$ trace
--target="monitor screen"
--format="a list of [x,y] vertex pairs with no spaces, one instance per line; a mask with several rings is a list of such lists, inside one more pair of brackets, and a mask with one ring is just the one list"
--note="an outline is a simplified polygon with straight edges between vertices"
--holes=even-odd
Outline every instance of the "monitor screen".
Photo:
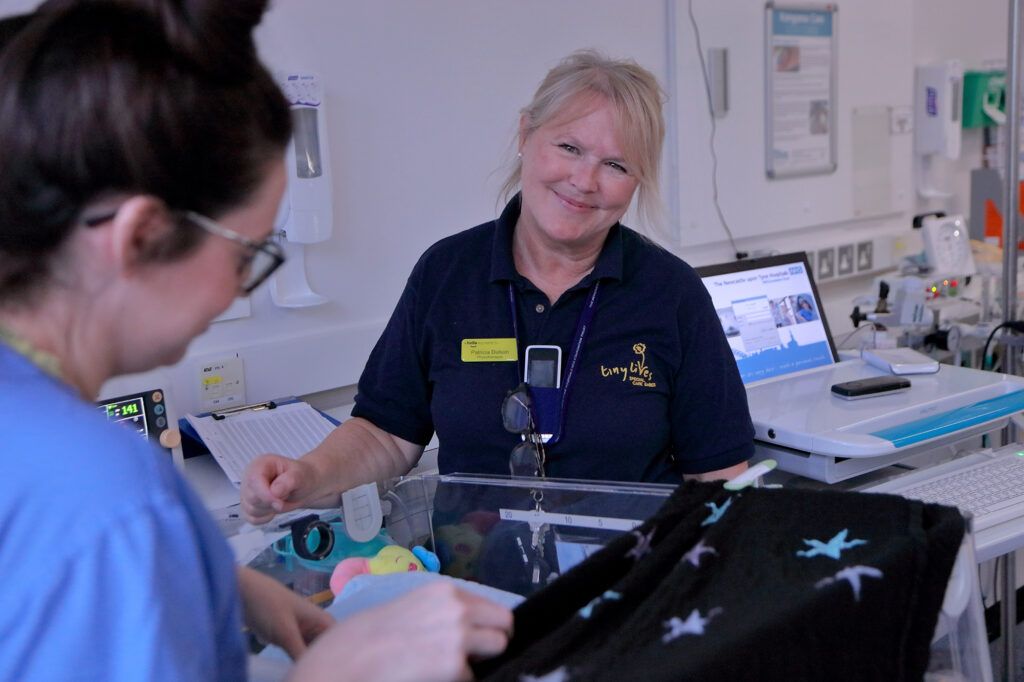
[[108,398],[97,402],[97,407],[109,421],[119,423],[137,433],[143,438],[148,438],[158,442],[161,435],[169,426],[164,396],[162,389],[153,389],[144,392]]
[[799,253],[733,262],[697,269],[716,309],[728,342],[732,350],[744,384],[835,363],[837,359],[826,320],[804,253]]
[[111,401],[98,405],[109,421],[119,423],[135,431],[144,438],[148,438],[149,432],[143,396],[133,396],[128,398]]

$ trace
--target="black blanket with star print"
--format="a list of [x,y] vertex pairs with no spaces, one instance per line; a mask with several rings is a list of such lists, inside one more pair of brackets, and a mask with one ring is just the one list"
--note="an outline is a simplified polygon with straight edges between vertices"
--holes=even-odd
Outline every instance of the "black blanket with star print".
[[905,500],[895,496],[828,491],[748,489],[734,494],[715,484],[688,482],[681,486],[656,515],[632,532],[624,534],[515,609],[515,635],[503,657],[475,665],[478,679],[515,682],[585,680],[880,680],[922,680],[945,587],[964,534],[964,521],[955,509]]

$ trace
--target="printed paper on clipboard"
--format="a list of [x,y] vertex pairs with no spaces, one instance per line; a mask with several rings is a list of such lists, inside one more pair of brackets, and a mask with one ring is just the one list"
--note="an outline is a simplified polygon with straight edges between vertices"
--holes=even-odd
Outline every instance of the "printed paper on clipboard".
[[209,416],[187,415],[187,419],[233,484],[238,488],[247,465],[258,456],[269,453],[277,454],[295,459],[317,446],[335,428],[332,423],[304,401],[279,405],[274,409],[241,411],[219,420]]

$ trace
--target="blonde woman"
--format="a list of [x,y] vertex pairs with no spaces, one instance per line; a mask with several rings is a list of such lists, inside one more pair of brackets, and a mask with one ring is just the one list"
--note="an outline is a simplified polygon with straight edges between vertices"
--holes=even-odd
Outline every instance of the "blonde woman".
[[508,431],[501,415],[504,397],[523,381],[528,346],[557,346],[560,357],[558,386],[531,386],[533,429],[548,436],[526,475],[628,481],[681,482],[684,476],[724,479],[744,469],[753,449],[753,433],[743,387],[711,300],[691,267],[619,222],[635,199],[642,214],[658,214],[659,163],[664,133],[661,89],[652,74],[635,63],[585,51],[572,54],[549,72],[520,116],[517,157],[505,187],[511,198],[498,218],[437,242],[422,256],[361,377],[353,417],[298,462],[270,454],[252,462],[242,486],[243,509],[252,521],[265,522],[280,512],[317,501],[358,484],[405,473],[415,464],[435,431],[439,439],[438,465],[442,473],[518,474],[512,451],[523,441],[520,430]]

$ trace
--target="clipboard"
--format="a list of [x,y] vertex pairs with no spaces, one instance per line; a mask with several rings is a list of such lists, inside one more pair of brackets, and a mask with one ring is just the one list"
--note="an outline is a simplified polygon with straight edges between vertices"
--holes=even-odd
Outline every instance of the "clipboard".
[[[316,447],[340,422],[313,408],[307,403],[295,397],[227,409],[219,412],[185,416],[182,431],[204,445],[235,487],[239,489],[246,466],[259,455],[270,453],[297,458]],[[342,493],[342,503],[346,534],[356,542],[366,542],[375,537],[382,527],[383,515],[376,483],[367,483]]]
[[190,438],[202,453],[209,452],[221,467],[234,486],[239,488],[246,465],[260,454],[273,453],[296,458],[313,449],[338,425],[338,421],[314,409],[307,403],[296,398],[285,398],[277,400],[230,408],[226,410],[185,416],[182,420],[182,432]]
[[[289,396],[272,400],[202,413],[193,416],[200,418],[211,417],[218,421],[230,416],[235,416],[249,412],[274,409],[280,406],[303,402],[295,396]],[[203,441],[199,434],[185,416],[178,420],[179,431],[182,435],[182,441],[183,459],[212,454]],[[328,414],[320,410],[315,410],[335,426],[340,425],[340,421]]]

